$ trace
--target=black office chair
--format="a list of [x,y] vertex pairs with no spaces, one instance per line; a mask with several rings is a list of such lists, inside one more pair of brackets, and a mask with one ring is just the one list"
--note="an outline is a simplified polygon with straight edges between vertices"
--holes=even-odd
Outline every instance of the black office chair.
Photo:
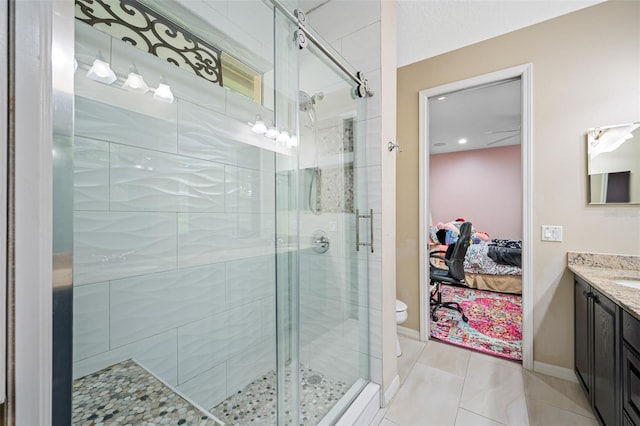
[[[446,251],[434,251],[430,253],[430,281],[432,288],[435,286],[435,291],[431,293],[430,301],[431,309],[431,315],[433,322],[437,321],[436,310],[442,307],[455,310],[461,313],[463,321],[468,322],[468,319],[460,306],[457,302],[442,302],[441,285],[443,283],[466,287],[465,281],[464,260],[467,250],[470,244],[472,225],[470,222],[464,222],[461,226],[458,240],[454,243],[450,245]],[[442,268],[431,263],[431,258],[443,261],[447,268]]]

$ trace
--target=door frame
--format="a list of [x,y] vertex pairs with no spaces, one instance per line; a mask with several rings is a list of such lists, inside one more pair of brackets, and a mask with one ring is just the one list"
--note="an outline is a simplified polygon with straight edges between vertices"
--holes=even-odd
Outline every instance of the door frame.
[[429,178],[429,158],[430,154],[428,137],[429,115],[428,99],[448,93],[507,79],[520,77],[522,85],[521,108],[521,163],[522,185],[522,230],[523,236],[522,265],[523,343],[523,368],[533,370],[534,323],[533,318],[533,291],[532,220],[533,216],[532,140],[532,63],[521,65],[419,91],[419,253],[420,287],[420,319],[419,328],[421,341],[429,341],[428,324],[430,320],[427,298],[429,281],[428,246]]

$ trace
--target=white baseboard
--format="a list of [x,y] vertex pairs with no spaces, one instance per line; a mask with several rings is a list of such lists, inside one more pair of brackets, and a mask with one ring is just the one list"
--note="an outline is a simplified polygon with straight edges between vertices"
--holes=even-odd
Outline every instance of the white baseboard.
[[533,366],[533,371],[539,373],[569,381],[576,383],[578,383],[578,381],[574,371],[570,369],[554,365],[536,361],[534,361]]
[[420,340],[420,335],[418,331],[405,327],[399,325],[398,324],[397,329],[398,334],[407,337],[411,338],[415,340]]
[[384,396],[383,407],[387,407],[390,402],[398,391],[400,387],[400,380],[398,375],[396,375],[388,388],[384,393]]

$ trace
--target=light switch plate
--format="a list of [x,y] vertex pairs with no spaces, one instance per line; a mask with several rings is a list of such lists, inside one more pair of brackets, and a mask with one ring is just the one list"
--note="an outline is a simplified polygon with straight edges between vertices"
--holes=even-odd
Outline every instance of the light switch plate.
[[546,225],[542,225],[542,229],[541,236],[542,241],[547,241],[562,242],[563,226]]

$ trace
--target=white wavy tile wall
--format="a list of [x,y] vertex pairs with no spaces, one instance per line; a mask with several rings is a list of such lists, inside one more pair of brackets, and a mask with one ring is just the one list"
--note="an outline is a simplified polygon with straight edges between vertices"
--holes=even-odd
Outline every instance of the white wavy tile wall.
[[177,254],[176,213],[169,213],[76,211],[74,217],[74,285],[78,285],[175,269]]
[[[226,212],[231,213],[244,213],[260,210],[260,197],[255,196],[260,193],[262,181],[267,185],[273,185],[273,180],[263,178],[263,173],[257,170],[230,166],[225,166],[225,192]],[[273,210],[274,204],[272,204],[269,210]]]
[[74,337],[73,342],[73,354],[74,360],[81,360],[109,350],[109,282],[102,282],[89,285],[75,287],[73,297],[74,310],[73,333]]
[[265,373],[256,373],[261,371],[266,372],[276,369],[276,351],[275,338],[267,338],[255,341],[245,350],[237,353],[227,361],[227,398]]
[[218,262],[223,262],[258,256],[274,252],[275,228],[273,214],[232,214],[178,213],[178,264],[180,268]]
[[211,409],[226,398],[226,383],[227,369],[224,362],[204,372],[190,380],[179,385],[178,389],[186,395],[197,404],[206,409]]
[[225,309],[225,279],[224,264],[214,264],[201,267],[181,269],[172,271],[111,281],[110,319],[111,348],[121,346],[151,335],[177,327],[221,311]]
[[229,355],[228,341],[229,333],[228,329],[229,323],[227,311],[184,325],[178,329],[178,370],[180,383],[186,382],[216,365],[223,363]]
[[[176,103],[169,105],[137,100],[132,94],[89,81],[78,73],[80,96],[76,97],[74,256],[75,313],[74,322],[74,377],[78,378],[131,357],[208,409],[257,377],[275,368],[275,206],[274,153],[258,147],[257,136],[248,130],[247,116],[270,115],[264,108],[239,102],[224,90],[210,94],[197,87],[176,87]],[[158,72],[152,60],[136,54],[125,44],[93,34],[94,30],[80,24],[82,34],[106,50],[111,45],[111,60],[118,73],[129,66],[133,54],[142,69]],[[89,42],[79,49],[82,61],[90,62],[95,54]],[[193,103],[201,96],[204,108],[178,98],[184,92]],[[221,113],[227,110],[243,113],[237,117]],[[171,78],[171,64],[166,64],[167,78]],[[176,75],[177,83],[185,80]]]
[[252,258],[239,260],[226,263],[226,282],[227,306],[231,308],[241,306],[253,301],[268,297],[275,298],[275,267],[274,256],[263,256]]
[[[73,369],[73,375],[74,379],[82,377],[119,362],[129,359],[134,359],[171,385],[178,385],[177,367],[177,330],[174,329],[164,333],[154,335],[125,346],[103,352],[82,360],[74,360]],[[74,335],[74,340],[78,337]]]
[[103,141],[87,139],[80,137],[75,137],[74,142],[74,210],[94,210],[101,211],[109,210],[109,143]]
[[224,212],[224,167],[220,164],[116,144],[112,144],[110,152],[111,173],[110,200],[112,210],[127,211],[189,211]]
[[[265,139],[261,136],[245,131],[249,129],[246,123],[255,119],[255,114],[247,121],[229,120],[228,116],[217,112],[205,109],[188,102],[181,102],[178,109],[179,153],[186,156],[200,158],[221,163],[259,170],[264,167],[270,167],[267,171],[273,171],[273,160],[271,156],[265,156],[261,149],[254,145]],[[241,134],[243,138],[243,143],[238,143]],[[251,110],[248,104],[246,109]]]
[[155,117],[135,112],[135,105],[131,105],[131,109],[119,108],[106,103],[100,102],[83,97],[77,96],[75,100],[75,135],[84,137],[171,153],[177,153],[177,120],[160,119]]

